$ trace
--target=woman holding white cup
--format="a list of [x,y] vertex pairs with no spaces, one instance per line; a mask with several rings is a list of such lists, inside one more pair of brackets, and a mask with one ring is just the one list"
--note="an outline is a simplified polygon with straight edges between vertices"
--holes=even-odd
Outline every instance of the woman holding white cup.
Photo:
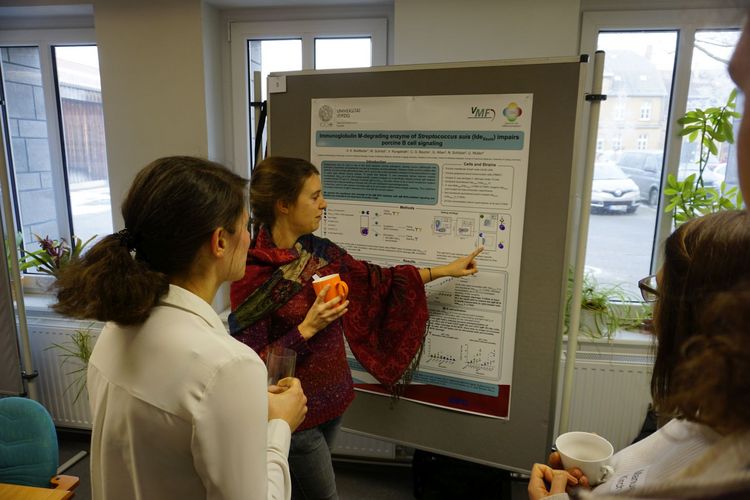
[[[615,471],[588,494],[596,498],[614,495],[618,497],[681,498],[716,498],[718,493],[731,495],[723,498],[750,498],[750,259],[750,214],[746,211],[723,211],[688,221],[679,227],[665,242],[664,264],[657,275],[642,279],[639,284],[645,301],[655,301],[654,320],[657,345],[651,388],[655,407],[661,416],[674,418],[655,433],[615,454],[609,464]],[[556,500],[569,498],[565,488],[593,484],[579,469],[562,470],[561,455],[557,451],[550,456],[550,465],[537,464],[533,467],[528,489],[529,499],[551,498]]]
[[[290,451],[290,465],[293,483],[293,497],[336,499],[337,495],[329,448],[340,425],[340,417],[354,398],[353,383],[346,357],[344,334],[351,350],[367,371],[387,387],[395,388],[409,370],[424,338],[428,316],[424,283],[438,278],[467,276],[477,272],[475,259],[482,247],[446,265],[420,269],[410,265],[382,267],[355,259],[331,241],[312,234],[319,226],[327,205],[323,195],[319,171],[309,161],[295,158],[269,157],[254,167],[250,187],[250,195],[253,224],[253,240],[248,255],[245,277],[232,285],[232,313],[229,319],[231,334],[264,356],[271,346],[282,345],[297,351],[297,376],[301,381],[308,399],[308,412],[305,421],[293,435]],[[338,285],[325,285],[316,292],[312,284],[319,279],[340,280]],[[334,289],[339,292],[328,300],[324,297]]]

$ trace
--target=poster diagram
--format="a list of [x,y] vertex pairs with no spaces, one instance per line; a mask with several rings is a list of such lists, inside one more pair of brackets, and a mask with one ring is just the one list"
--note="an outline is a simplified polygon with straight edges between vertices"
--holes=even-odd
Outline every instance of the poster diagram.
[[[311,161],[320,167],[324,193],[329,204],[318,234],[339,243],[354,256],[380,265],[411,264],[420,267],[435,267],[465,255],[481,244],[486,249],[477,259],[480,272],[472,277],[439,279],[426,285],[431,319],[418,371],[404,397],[424,403],[499,418],[509,418],[513,354],[533,95],[527,94],[497,95],[425,96],[325,99],[312,99]],[[374,380],[351,356],[349,360],[357,389],[381,392]]]

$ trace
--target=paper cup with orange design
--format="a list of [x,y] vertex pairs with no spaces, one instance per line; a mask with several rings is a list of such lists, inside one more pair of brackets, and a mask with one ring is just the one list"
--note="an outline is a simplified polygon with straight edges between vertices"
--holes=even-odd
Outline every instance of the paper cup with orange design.
[[349,291],[348,286],[345,282],[341,280],[340,276],[336,273],[315,279],[313,279],[312,284],[316,294],[320,294],[323,289],[326,285],[331,285],[325,297],[325,302],[332,300],[337,296],[341,297],[340,303],[346,300]]

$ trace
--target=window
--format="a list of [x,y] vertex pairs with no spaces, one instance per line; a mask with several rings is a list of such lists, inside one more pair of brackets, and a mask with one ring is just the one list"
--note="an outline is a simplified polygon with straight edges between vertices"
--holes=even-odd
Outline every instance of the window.
[[[734,86],[726,73],[726,65],[739,38],[739,31],[733,30],[700,30],[696,32],[692,56],[691,74],[687,99],[687,109],[705,108],[723,105]],[[737,175],[735,145],[722,142],[718,155],[711,158],[708,167],[710,171],[704,173],[704,181],[709,185],[718,187],[722,181],[726,181],[729,186],[735,186],[739,184]],[[698,142],[691,143],[684,137],[681,143],[678,178],[683,178],[698,171],[697,163],[700,152]],[[739,119],[734,122],[735,134],[738,129]],[[741,111],[743,105],[739,101],[736,110]],[[742,99],[741,94],[738,99]]]
[[364,67],[368,67],[372,66],[372,45],[370,36],[365,38],[316,38],[315,43],[315,69],[334,69]]
[[95,235],[112,234],[112,221],[102,103],[97,46],[53,46],[54,65],[56,69],[59,116],[63,134],[64,160],[67,176],[73,234],[85,240]]
[[[255,154],[253,146],[260,116],[259,107],[250,105],[267,99],[266,83],[269,73],[313,69],[333,69],[366,67],[386,64],[386,19],[346,19],[334,21],[279,22],[259,23],[237,22],[231,24],[231,65],[233,94],[234,164],[244,165],[242,174],[249,175]],[[265,129],[260,139],[261,149],[265,150],[267,138]]]
[[[267,84],[268,75],[273,72],[296,71],[302,69],[302,39],[247,40],[248,66],[248,85],[247,89],[249,101],[258,103],[266,100],[268,95]],[[260,107],[251,105],[249,119],[252,126],[249,130],[250,139],[254,141],[255,134],[262,119]],[[267,129],[264,127],[261,133],[260,144],[264,148],[267,141]],[[253,158],[256,153],[252,148]]]
[[647,101],[641,104],[640,111],[640,119],[645,121],[646,120],[650,120],[651,118],[651,103]]
[[112,219],[107,168],[97,51],[95,45],[80,45],[91,40],[90,33],[56,31],[53,39],[49,33],[26,31],[23,40],[16,39],[18,34],[0,34],[0,71],[3,97],[7,104],[2,115],[2,125],[10,175],[14,216],[26,249],[35,250],[39,248],[34,235],[72,241],[73,235],[85,240],[95,235],[112,233]]
[[[698,12],[585,12],[582,32],[582,53],[592,53],[596,50],[605,50],[603,91],[609,98],[602,103],[597,140],[612,146],[599,155],[620,168],[639,192],[640,206],[613,204],[609,210],[598,210],[590,219],[585,268],[601,283],[620,286],[634,301],[638,299],[637,280],[656,271],[659,266],[661,243],[672,230],[670,215],[664,212],[661,200],[662,182],[668,173],[686,176],[696,159],[695,145],[684,142],[677,134],[677,120],[686,110],[724,104],[733,86],[728,76],[726,65],[738,37],[744,11],[728,9],[713,11],[710,17]],[[730,171],[726,164],[735,154],[729,147],[720,152],[715,168],[718,176]]]
[[261,90],[260,95],[252,95],[253,100],[261,101],[267,99],[267,77],[272,72],[294,71],[302,69],[302,39],[283,39],[281,40],[248,40],[249,70],[251,84],[255,83],[255,79],[260,76],[258,83]]

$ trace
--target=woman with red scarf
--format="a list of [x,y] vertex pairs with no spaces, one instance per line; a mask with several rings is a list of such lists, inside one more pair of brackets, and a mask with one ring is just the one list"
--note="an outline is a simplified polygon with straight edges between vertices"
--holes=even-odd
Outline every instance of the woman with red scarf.
[[[326,205],[317,168],[305,159],[270,157],[255,166],[251,181],[250,193],[254,238],[249,250],[244,278],[231,286],[232,312],[229,319],[231,334],[264,356],[272,346],[284,346],[297,351],[296,376],[300,379],[308,399],[308,412],[304,422],[293,435],[289,456],[294,498],[337,499],[337,493],[329,448],[340,425],[340,418],[354,397],[352,377],[346,359],[344,336],[357,360],[382,384],[392,390],[411,373],[426,332],[428,314],[424,283],[442,277],[468,276],[477,272],[475,258],[482,248],[447,265],[421,269],[407,265],[385,268],[355,259],[331,241],[312,234],[319,226]],[[317,296],[311,284],[314,274],[324,276],[337,273],[349,286],[348,300],[334,299],[325,303],[326,286]]]

